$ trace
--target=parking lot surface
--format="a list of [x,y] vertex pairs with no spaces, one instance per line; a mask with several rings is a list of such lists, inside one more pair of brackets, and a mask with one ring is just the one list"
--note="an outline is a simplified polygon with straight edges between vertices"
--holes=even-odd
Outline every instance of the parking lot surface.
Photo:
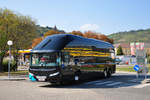
[[[47,82],[32,82],[27,79],[23,80],[10,80],[12,81],[6,80],[0,80],[0,100],[150,100],[150,94],[149,96],[150,90],[150,84],[144,84],[140,83],[145,79],[141,78],[140,80],[136,80],[135,75],[136,74],[122,73],[115,73],[111,78],[105,79],[90,80],[76,84],[57,85],[53,85]],[[150,76],[147,77],[150,78]]]

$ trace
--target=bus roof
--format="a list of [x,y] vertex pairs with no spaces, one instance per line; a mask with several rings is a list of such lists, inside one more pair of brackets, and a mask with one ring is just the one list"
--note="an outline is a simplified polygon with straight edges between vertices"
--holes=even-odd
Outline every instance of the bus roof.
[[37,52],[41,53],[39,52],[56,52],[61,50],[66,47],[70,47],[74,46],[81,47],[90,47],[110,49],[110,48],[112,49],[114,48],[112,44],[110,43],[99,40],[86,38],[83,37],[70,34],[58,34],[56,35],[52,35],[47,37],[34,48],[32,49],[31,53],[35,52],[39,53]]

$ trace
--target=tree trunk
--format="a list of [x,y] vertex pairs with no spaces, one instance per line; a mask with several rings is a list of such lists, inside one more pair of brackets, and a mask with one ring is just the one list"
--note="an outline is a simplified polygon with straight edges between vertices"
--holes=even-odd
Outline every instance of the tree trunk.
[[14,55],[14,58],[15,62],[16,62],[14,66],[16,67],[12,70],[17,71],[18,65],[18,55],[16,55],[18,54]]
[[4,57],[0,56],[0,72],[4,71],[3,70],[2,61],[3,63],[3,58]]

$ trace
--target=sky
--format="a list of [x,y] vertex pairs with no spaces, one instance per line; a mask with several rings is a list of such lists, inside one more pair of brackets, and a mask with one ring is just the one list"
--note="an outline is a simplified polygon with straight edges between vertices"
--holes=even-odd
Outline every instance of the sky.
[[35,20],[38,25],[45,26],[53,27],[56,25],[58,29],[65,30],[63,31],[70,32],[74,30],[78,31],[78,30],[83,32],[89,30],[93,31],[107,35],[118,32],[134,30],[142,29],[146,29],[150,28],[150,0],[0,0],[0,8],[7,8],[15,12],[16,13],[21,13],[21,14],[26,16],[30,16]]

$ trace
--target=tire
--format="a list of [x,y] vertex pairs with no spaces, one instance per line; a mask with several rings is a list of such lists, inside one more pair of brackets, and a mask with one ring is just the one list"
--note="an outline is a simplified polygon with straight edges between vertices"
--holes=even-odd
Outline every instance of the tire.
[[65,84],[63,80],[60,80],[58,83],[58,85],[65,85]]
[[74,78],[75,81],[79,81],[79,76],[77,75],[75,75]]
[[58,82],[59,85],[65,85],[65,83],[63,79],[63,76],[61,74]]
[[107,72],[107,77],[110,78],[112,73],[110,68]]
[[75,73],[74,78],[75,83],[79,83],[81,79],[80,78],[81,73],[80,72],[76,72],[78,73]]
[[105,69],[103,73],[103,77],[106,78],[107,78],[108,74],[107,76],[108,73],[106,69]]

